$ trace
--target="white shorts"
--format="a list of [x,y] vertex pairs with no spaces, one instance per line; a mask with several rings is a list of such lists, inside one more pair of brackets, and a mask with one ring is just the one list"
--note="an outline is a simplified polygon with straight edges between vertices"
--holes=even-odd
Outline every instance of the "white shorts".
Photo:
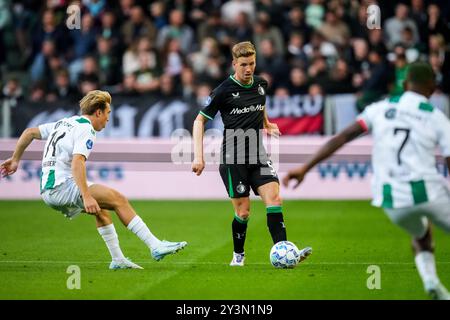
[[[80,191],[72,177],[63,183],[57,186],[53,189],[49,189],[44,191],[41,195],[42,198],[45,203],[52,208],[63,213],[66,217],[71,219],[75,217],[85,210]],[[88,181],[88,187],[94,184]]]
[[428,225],[428,221],[439,227],[450,234],[450,199],[446,199],[434,202],[428,202],[413,207],[392,209],[385,208],[384,210],[388,217],[396,224],[404,229],[414,237],[419,239],[424,237],[427,231]]

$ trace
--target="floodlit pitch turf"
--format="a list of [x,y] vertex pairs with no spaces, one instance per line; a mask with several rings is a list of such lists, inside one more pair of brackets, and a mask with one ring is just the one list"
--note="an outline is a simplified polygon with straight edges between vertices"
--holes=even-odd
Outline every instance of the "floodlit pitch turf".
[[[252,213],[247,234],[246,251],[246,267],[234,268],[228,266],[232,256],[231,222],[233,215],[231,204],[226,201],[133,201],[136,210],[158,237],[174,241],[186,240],[189,244],[184,250],[159,262],[152,261],[145,245],[113,217],[124,254],[143,266],[146,270],[107,270],[110,260],[106,247],[96,230],[94,217],[81,216],[71,221],[37,201],[2,201],[0,205],[0,299],[427,299],[414,265],[408,237],[402,230],[390,223],[381,210],[371,207],[367,201],[285,201],[284,208],[288,238],[300,247],[313,246],[313,255],[293,270],[277,270],[270,265],[268,257],[271,241],[266,225],[265,211],[261,202],[252,203]],[[440,277],[444,284],[450,287],[450,237],[435,229],[436,253]],[[81,271],[81,290],[68,290],[66,284],[68,277],[67,268],[71,265],[78,265]],[[381,270],[381,290],[369,290],[366,285],[368,277],[367,268],[371,265],[378,265]]]

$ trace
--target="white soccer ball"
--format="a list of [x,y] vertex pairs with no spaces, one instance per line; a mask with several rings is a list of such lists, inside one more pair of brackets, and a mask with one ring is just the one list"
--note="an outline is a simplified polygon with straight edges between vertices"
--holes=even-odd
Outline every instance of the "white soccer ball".
[[276,268],[294,268],[298,264],[300,257],[300,251],[295,244],[289,241],[281,241],[272,246],[270,253],[270,261],[272,265]]

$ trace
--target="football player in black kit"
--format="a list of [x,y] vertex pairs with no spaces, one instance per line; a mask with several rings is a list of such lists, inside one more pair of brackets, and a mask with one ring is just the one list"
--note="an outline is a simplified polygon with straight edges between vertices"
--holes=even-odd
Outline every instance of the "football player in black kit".
[[[280,132],[277,125],[269,122],[265,109],[267,82],[261,77],[254,75],[256,63],[256,51],[254,45],[250,42],[242,42],[233,46],[232,50],[234,74],[230,76],[212,91],[206,102],[204,107],[195,120],[193,128],[194,146],[194,159],[191,170],[199,176],[205,167],[203,152],[203,140],[205,121],[212,120],[219,110],[225,127],[222,145],[221,162],[219,169],[223,181],[235,211],[232,227],[234,250],[231,266],[243,266],[245,258],[244,251],[244,245],[250,210],[250,201],[249,196],[251,187],[255,195],[260,195],[266,207],[267,215],[267,224],[274,243],[287,240],[282,211],[282,201],[279,194],[279,182],[277,174],[266,152],[262,142],[262,133],[264,129],[272,136],[279,136]],[[301,250],[299,261],[304,260],[313,250],[308,247]]]

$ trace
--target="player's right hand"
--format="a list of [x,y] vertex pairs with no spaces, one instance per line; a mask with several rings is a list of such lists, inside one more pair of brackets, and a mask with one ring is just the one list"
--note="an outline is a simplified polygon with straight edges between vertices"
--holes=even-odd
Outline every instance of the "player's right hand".
[[201,175],[201,174],[205,167],[205,163],[204,160],[198,161],[200,160],[194,160],[192,164],[192,172],[196,173],[197,176]]
[[284,177],[282,181],[284,186],[287,187],[288,187],[290,179],[291,180],[298,180],[295,182],[298,182],[294,185],[293,189],[297,188],[301,183],[303,180],[305,176],[306,172],[304,172],[303,168],[299,168],[301,169],[293,170],[289,171],[287,175]]
[[97,202],[92,196],[88,195],[83,197],[83,201],[86,213],[95,214],[100,212],[101,210]]
[[1,177],[5,177],[13,174],[17,171],[19,163],[11,158],[9,159],[8,159],[1,164],[0,165],[0,173]]

